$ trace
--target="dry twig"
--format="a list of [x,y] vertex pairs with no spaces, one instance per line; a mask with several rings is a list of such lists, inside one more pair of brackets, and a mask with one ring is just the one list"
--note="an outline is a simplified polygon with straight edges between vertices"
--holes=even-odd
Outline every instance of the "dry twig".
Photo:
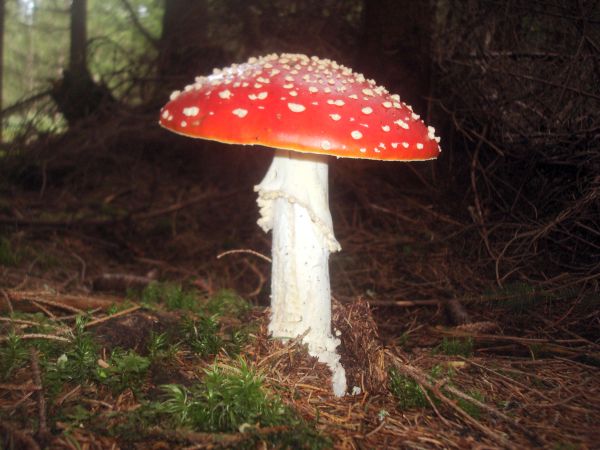
[[[429,381],[427,375],[417,368],[407,364],[403,363],[394,365],[398,370],[416,381],[421,387],[424,393],[428,389],[436,395],[444,404],[452,409],[456,413],[463,418],[463,420],[476,428],[495,442],[505,448],[517,449],[518,447],[510,443],[505,435],[499,434],[472,417],[457,405],[455,401],[449,398],[444,394],[439,386]],[[461,396],[469,401],[475,400],[469,396],[460,392]],[[496,415],[500,417],[504,415],[496,411]],[[486,406],[487,411],[493,410],[493,408]],[[395,359],[394,355],[388,353],[388,355]],[[459,391],[455,389],[454,395]],[[449,390],[449,386],[443,387]]]
[[89,328],[105,322],[131,313],[141,308],[141,306],[137,305],[132,307],[131,307],[113,314],[107,316],[102,318],[96,319],[85,324],[85,328]]

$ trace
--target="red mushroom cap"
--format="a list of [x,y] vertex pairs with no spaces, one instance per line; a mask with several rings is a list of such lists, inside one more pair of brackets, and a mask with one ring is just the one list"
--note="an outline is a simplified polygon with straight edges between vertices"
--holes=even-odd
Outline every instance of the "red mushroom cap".
[[304,152],[355,158],[386,160],[426,160],[436,158],[440,152],[439,139],[432,127],[427,127],[417,114],[396,95],[390,95],[386,89],[334,61],[298,54],[272,55],[249,59],[247,63],[214,70],[212,75],[196,78],[195,83],[187,86],[183,92],[176,91],[171,94],[171,100],[161,109],[160,124],[171,131],[187,136],[237,144],[253,144]]

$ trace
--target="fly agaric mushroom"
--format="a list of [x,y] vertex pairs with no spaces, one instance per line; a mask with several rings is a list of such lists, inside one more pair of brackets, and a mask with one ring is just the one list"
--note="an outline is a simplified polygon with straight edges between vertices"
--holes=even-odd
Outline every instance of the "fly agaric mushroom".
[[274,338],[287,339],[303,335],[310,354],[329,366],[333,375],[333,391],[338,397],[346,393],[346,376],[336,349],[341,340],[331,331],[331,300],[328,264],[329,254],[341,249],[334,235],[328,201],[328,169],[326,156],[397,161],[429,160],[437,157],[440,150],[434,128],[426,126],[412,108],[374,82],[333,61],[299,54],[273,54],[221,69],[215,69],[211,75],[198,77],[181,92],[176,90],[161,111],[160,125],[178,134],[233,144],[258,145],[276,148],[273,161],[264,178],[255,188],[260,214],[258,224],[265,232],[272,231],[271,317],[269,331]]

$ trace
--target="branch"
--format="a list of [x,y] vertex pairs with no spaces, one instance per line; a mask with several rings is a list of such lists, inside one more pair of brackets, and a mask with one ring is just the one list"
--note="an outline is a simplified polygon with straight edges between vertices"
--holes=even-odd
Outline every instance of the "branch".
[[[456,413],[463,418],[464,421],[472,425],[489,438],[502,446],[507,448],[516,449],[515,445],[511,445],[505,435],[498,433],[476,420],[467,413],[453,400],[447,397],[437,385],[430,382],[426,374],[417,368],[406,364],[397,364],[396,368],[405,375],[415,380],[420,386],[423,391],[429,390],[447,406],[451,408]],[[475,400],[468,396],[469,401]]]
[[135,11],[132,7],[127,0],[121,0],[122,4],[129,14],[131,20],[136,29],[140,32],[145,39],[150,42],[153,47],[158,48],[158,40],[153,36],[151,34],[142,24],[139,19]]
[[[99,308],[105,309],[115,304],[119,304],[122,300],[115,297],[106,297],[88,296],[53,293],[46,291],[25,291],[7,290],[5,293],[7,299],[16,310],[26,310],[29,303],[36,302],[71,312],[76,314],[80,314],[86,310]],[[7,309],[0,303],[0,312]]]
[[[534,444],[540,445],[537,437],[529,430],[515,420],[494,408],[475,399],[452,386],[447,385],[441,386],[437,383],[434,384],[425,373],[418,368],[404,363],[399,362],[393,365],[401,372],[416,381],[424,391],[428,389],[447,406],[451,408],[457,414],[462,417],[464,421],[472,425],[489,438],[505,448],[516,449],[517,447],[509,441],[506,435],[498,433],[472,417],[459,406],[456,401],[448,397],[443,390],[450,393],[455,396],[471,403],[509,424],[514,428],[519,428]],[[395,358],[394,354],[388,353],[391,357]]]
[[13,113],[21,109],[26,107],[30,104],[35,102],[45,97],[50,95],[52,89],[49,89],[44,91],[37,93],[31,96],[18,101],[2,110],[1,110],[0,114],[5,117],[5,116]]

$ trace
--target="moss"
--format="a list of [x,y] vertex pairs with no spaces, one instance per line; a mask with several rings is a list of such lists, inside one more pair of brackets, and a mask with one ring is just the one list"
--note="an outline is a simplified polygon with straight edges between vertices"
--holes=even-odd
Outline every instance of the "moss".
[[179,284],[168,283],[152,282],[141,292],[141,299],[142,303],[152,305],[158,303],[162,303],[170,310],[183,310],[198,311],[200,307],[197,291],[193,290],[186,290]]
[[45,384],[51,394],[55,394],[61,390],[65,382],[73,382],[83,384],[88,384],[95,379],[97,361],[99,354],[99,350],[90,333],[85,328],[86,318],[82,316],[77,317],[71,341],[58,357],[54,358],[54,352],[47,349],[42,351],[45,369]]
[[183,323],[184,340],[191,349],[201,357],[205,357],[211,355],[216,355],[223,346],[223,341],[219,334],[220,325],[215,315],[210,317],[201,317],[198,319],[185,319]]
[[151,363],[150,359],[142,356],[131,350],[124,350],[117,348],[113,350],[106,367],[97,367],[96,372],[98,379],[104,384],[112,388],[113,392],[119,392],[128,389],[135,391],[140,390]]
[[251,307],[249,303],[235,292],[235,291],[224,289],[219,291],[210,297],[209,298],[206,304],[206,308],[209,313],[223,315],[225,314],[234,317],[238,317],[247,314]]
[[[321,435],[292,409],[284,405],[278,397],[268,392],[263,383],[264,377],[241,358],[234,365],[215,364],[205,370],[204,376],[201,382],[188,387],[176,384],[162,385],[162,400],[149,402],[134,412],[126,416],[126,420],[116,431],[122,436],[126,436],[136,442],[150,426],[158,426],[164,429],[186,429],[200,432],[219,433],[243,433],[235,448],[255,448],[260,441],[269,443],[269,447],[280,448],[305,448],[316,449],[329,448],[332,444],[327,438]],[[281,430],[265,436],[260,434],[260,428],[281,426]]]
[[474,343],[472,338],[463,339],[451,338],[443,338],[442,342],[434,348],[434,353],[441,353],[445,355],[452,356],[462,356],[467,358],[473,356],[474,348]]
[[[201,431],[238,431],[244,426],[251,430],[255,426],[266,427],[270,426],[285,425],[296,428],[296,432],[301,431],[304,424],[302,420],[277,397],[268,393],[263,386],[263,376],[252,368],[241,358],[236,366],[222,366],[214,365],[206,371],[202,384],[197,386],[188,392],[187,413],[184,418],[181,414],[185,409],[180,409],[177,415],[179,421],[187,422],[193,429]],[[182,392],[170,386],[170,393],[171,399],[178,398],[180,403]],[[167,405],[168,400],[161,405]]]
[[[478,419],[482,416],[482,412],[481,408],[472,402],[461,398],[457,400],[457,405],[473,418]],[[482,393],[476,390],[472,390],[467,394],[474,399],[480,402],[484,402],[485,398]]]
[[0,379],[5,380],[9,379],[15,372],[27,362],[29,353],[22,339],[17,335],[11,332],[6,336],[7,338],[0,346]]
[[417,382],[411,378],[398,372],[396,368],[392,368],[389,372],[389,389],[393,396],[397,399],[399,408],[401,409],[422,408],[429,406],[429,403],[424,392]]
[[[70,431],[84,428],[92,433],[114,436],[125,446],[142,445],[155,437],[148,430],[163,430],[168,433],[177,428],[214,433],[217,444],[221,433],[235,441],[235,448],[329,448],[332,442],[264,386],[264,377],[241,358],[226,364],[214,362],[194,385],[178,371],[184,359],[190,362],[190,352],[206,360],[218,354],[227,353],[228,359],[248,341],[255,325],[239,325],[239,316],[250,310],[250,305],[232,291],[221,291],[205,301],[199,300],[195,291],[187,291],[178,285],[161,283],[144,291],[145,300],[159,310],[164,307],[183,307],[184,313],[170,313],[168,317],[183,316],[176,331],[150,332],[145,346],[136,351],[116,347],[106,357],[92,332],[98,332],[98,327],[86,329],[87,316],[78,316],[66,342],[45,339],[23,340],[14,334],[0,344],[0,374],[3,382],[14,382],[29,363],[29,347],[34,346],[38,351],[41,374],[48,398],[54,409],[48,420],[50,429],[60,420],[63,438],[68,439]],[[87,399],[118,398],[129,390],[135,395],[136,408],[132,410],[98,412]],[[41,315],[20,313],[13,316],[33,322],[25,331],[53,334],[65,324]],[[19,418],[25,427],[35,428],[35,417],[23,415]],[[77,394],[58,404],[53,400],[78,387]],[[160,383],[182,383],[165,385],[162,389],[154,387],[153,382]],[[181,445],[190,445],[182,432]],[[265,427],[276,427],[265,432]],[[108,312],[117,312],[117,306]]]

